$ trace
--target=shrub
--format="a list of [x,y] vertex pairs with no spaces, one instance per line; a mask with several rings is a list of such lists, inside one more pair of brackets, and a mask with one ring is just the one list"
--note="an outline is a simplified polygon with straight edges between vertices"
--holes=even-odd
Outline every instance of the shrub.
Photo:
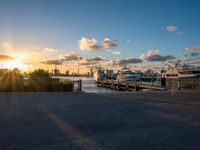
[[35,92],[43,92],[47,91],[47,90],[50,86],[51,82],[51,78],[49,73],[47,71],[40,69],[39,69],[35,71],[31,73],[30,73],[28,81],[30,86],[31,86],[31,89]]
[[74,84],[73,81],[69,80],[65,80],[63,83],[63,91],[73,91]]
[[61,81],[60,83],[60,81],[56,79],[52,79],[51,82],[51,83],[48,88],[47,91],[51,91],[54,92],[59,91],[63,91],[63,85]]
[[73,91],[73,82],[69,80],[62,82],[58,79],[51,78],[49,73],[48,72],[41,69],[40,69],[31,73],[29,76],[28,83],[29,81],[29,87],[26,87],[26,91],[30,91],[30,89],[34,92],[51,92],[68,91]]
[[23,92],[24,90],[24,81],[23,76],[19,70],[18,69],[14,69],[10,71],[8,71],[6,72],[3,77],[1,83],[1,88],[0,90],[3,92]]
[[67,80],[63,82],[60,81],[55,79],[52,79],[50,87],[49,86],[48,91],[58,92],[61,91],[73,91],[73,82],[69,80]]

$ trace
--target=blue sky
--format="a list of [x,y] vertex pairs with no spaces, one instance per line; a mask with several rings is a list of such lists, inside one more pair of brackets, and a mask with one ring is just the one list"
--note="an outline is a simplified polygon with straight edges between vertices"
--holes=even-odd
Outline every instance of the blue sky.
[[[171,55],[177,57],[189,52],[200,52],[200,2],[197,0],[108,0],[59,0],[55,1],[41,0],[0,0],[0,52],[3,54],[8,52],[11,54],[21,50],[25,51],[30,51],[30,54],[34,55],[34,50],[48,48],[53,50],[57,53],[51,54],[46,53],[39,59],[57,59],[63,55],[74,53],[79,54],[86,58],[98,56],[114,60],[133,58],[139,58],[143,54],[147,54],[147,50],[159,50],[158,54],[162,56]],[[98,45],[102,45],[106,37],[112,42],[116,42],[117,46],[112,47],[109,50],[105,48],[95,49],[91,51],[81,50],[78,43],[83,37],[87,39],[94,39],[98,41]],[[111,53],[117,51],[118,55]],[[192,49],[187,51],[186,48]]]

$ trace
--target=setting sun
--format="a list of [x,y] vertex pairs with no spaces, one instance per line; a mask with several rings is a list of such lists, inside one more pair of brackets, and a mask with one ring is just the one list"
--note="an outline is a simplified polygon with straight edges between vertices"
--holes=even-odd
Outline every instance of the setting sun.
[[27,66],[22,63],[18,60],[16,60],[14,61],[5,62],[4,64],[4,67],[10,69],[17,68],[24,71],[27,70]]

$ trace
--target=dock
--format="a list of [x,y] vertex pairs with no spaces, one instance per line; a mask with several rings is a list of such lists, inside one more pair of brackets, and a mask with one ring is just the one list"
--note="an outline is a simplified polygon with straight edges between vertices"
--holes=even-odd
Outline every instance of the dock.
[[144,89],[155,91],[163,91],[167,90],[166,87],[163,87],[159,85],[154,85],[153,82],[149,82],[149,84],[145,83],[141,81],[139,82],[120,82],[116,80],[104,80],[100,81],[101,80],[97,81],[96,82],[97,86],[99,87],[103,87],[110,88],[114,90],[118,90],[131,91],[140,91]]

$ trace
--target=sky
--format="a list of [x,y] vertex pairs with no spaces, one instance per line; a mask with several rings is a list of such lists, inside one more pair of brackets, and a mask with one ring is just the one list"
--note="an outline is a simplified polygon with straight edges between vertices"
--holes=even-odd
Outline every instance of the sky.
[[106,67],[123,66],[128,65],[132,67],[142,68],[155,67],[161,66],[177,59],[188,59],[193,61],[193,63],[199,64],[200,42],[200,0],[58,0],[54,1],[44,0],[0,0],[0,55],[6,55],[11,56],[24,63],[29,64],[47,64],[61,63],[65,67],[80,66],[89,67],[101,64]]

